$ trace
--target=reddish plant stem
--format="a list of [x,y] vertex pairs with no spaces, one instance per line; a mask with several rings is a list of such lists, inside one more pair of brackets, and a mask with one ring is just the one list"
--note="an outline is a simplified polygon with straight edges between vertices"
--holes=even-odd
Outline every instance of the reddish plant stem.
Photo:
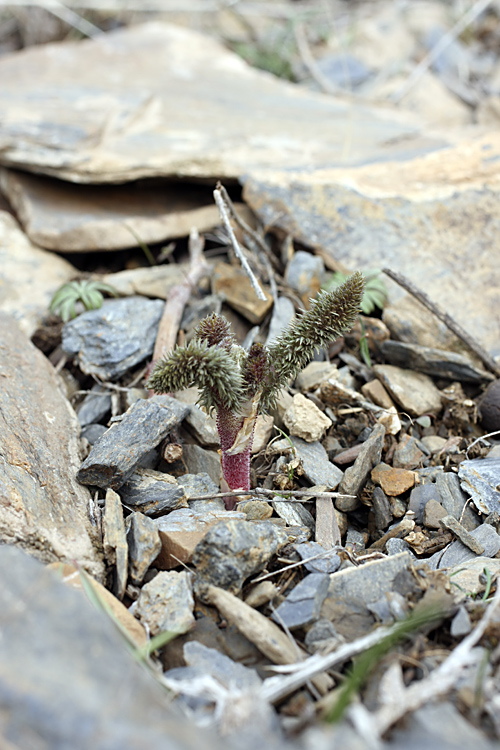
[[[221,460],[223,476],[230,490],[241,489],[246,490],[250,489],[250,455],[253,438],[253,429],[246,446],[240,453],[230,454],[226,453],[233,445],[244,422],[244,417],[237,416],[220,405],[217,415],[217,426],[221,442],[222,456]],[[223,499],[227,509],[231,510],[236,506],[237,498],[229,496]]]

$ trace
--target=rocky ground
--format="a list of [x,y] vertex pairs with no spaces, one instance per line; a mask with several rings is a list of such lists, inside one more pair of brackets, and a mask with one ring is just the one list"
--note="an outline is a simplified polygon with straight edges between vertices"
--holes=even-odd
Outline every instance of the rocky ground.
[[[499,183],[500,9],[497,4],[269,2],[226,5],[160,2],[127,10],[83,2],[66,4],[57,16],[40,7],[0,9],[0,408],[1,730],[8,747],[183,748],[208,747],[270,748],[496,748],[500,739],[500,264]],[[144,386],[153,361],[177,344],[189,342],[199,321],[214,311],[227,317],[240,345],[270,344],[318,292],[358,268],[368,279],[362,312],[353,329],[319,353],[257,422],[252,454],[252,491],[236,494],[236,510],[226,510],[216,421],[197,405],[197,388],[156,396]],[[263,294],[259,298],[234,251],[240,245]],[[228,188],[223,215],[213,199],[218,179]]]

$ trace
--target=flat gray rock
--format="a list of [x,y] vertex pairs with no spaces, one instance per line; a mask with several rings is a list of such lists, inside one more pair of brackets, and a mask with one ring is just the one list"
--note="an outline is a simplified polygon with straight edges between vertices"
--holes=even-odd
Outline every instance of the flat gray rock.
[[[460,541],[456,540],[445,550],[444,555],[442,551],[435,553],[425,561],[432,569],[450,568],[460,563],[479,557]],[[489,558],[494,558],[500,550],[500,537],[489,524],[483,524],[470,532],[472,537],[482,546],[484,550],[481,554],[482,557]]]
[[474,382],[479,383],[493,380],[495,376],[476,366],[466,356],[453,352],[396,341],[389,340],[382,343],[381,350],[386,361],[390,364],[425,373],[434,377],[440,377],[462,382]]
[[359,503],[357,496],[364,486],[373,468],[380,463],[381,459],[382,451],[384,445],[385,427],[380,424],[376,424],[373,428],[369,437],[362,445],[361,451],[355,460],[354,464],[346,469],[339,487],[339,492],[349,495],[354,495],[356,498],[337,498],[335,504],[338,509],[347,512],[355,509]]
[[76,415],[63,394],[62,381],[46,357],[30,342],[10,316],[0,312],[1,345],[0,350],[0,411],[1,417],[0,428],[0,543],[19,545],[44,562],[64,561],[79,564],[100,579],[104,571],[96,522],[92,522],[89,514],[92,504],[90,492],[76,481],[75,476],[80,462],[78,437],[80,429]]
[[[500,354],[497,317],[498,296],[491,291],[500,288],[500,220],[496,213],[498,198],[498,159],[500,152],[500,135],[494,133],[406,161],[388,160],[382,154],[374,163],[351,167],[270,170],[267,174],[255,172],[245,181],[244,198],[258,214],[265,226],[275,226],[323,256],[352,270],[373,268],[374,258],[378,268],[386,267],[404,274],[494,355]],[[390,304],[395,304],[406,293],[393,282],[386,278]]]
[[464,461],[459,465],[459,476],[462,489],[470,495],[474,503],[479,510],[486,514],[500,511],[500,458],[487,458]]
[[80,185],[64,183],[51,178],[4,169],[0,173],[0,186],[17,215],[31,241],[44,248],[65,252],[100,251],[137,247],[138,240],[150,244],[188,235],[193,225],[201,233],[217,225],[221,220],[210,189],[191,185],[174,184],[146,185],[139,183],[128,185]]
[[298,456],[302,460],[305,477],[314,485],[325,485],[327,490],[335,490],[338,486],[343,477],[343,473],[339,468],[329,461],[327,453],[320,442],[315,442],[309,443],[299,437],[291,436],[290,438]]
[[258,688],[263,682],[256,671],[236,662],[228,656],[215,649],[207,647],[200,642],[190,641],[185,644],[183,650],[184,658],[188,666],[196,668],[202,672],[211,676],[228,689],[247,690]]
[[0,111],[8,108],[9,116],[0,126],[0,160],[4,165],[48,174],[75,182],[98,182],[121,183],[146,177],[177,176],[204,178],[236,178],[257,168],[345,164],[347,132],[349,137],[348,163],[358,163],[386,155],[398,156],[424,152],[443,144],[446,140],[420,137],[417,121],[411,116],[337,100],[331,96],[313,93],[253,68],[214,39],[188,29],[157,22],[123,28],[91,40],[41,45],[2,58],[0,65]]
[[123,503],[135,511],[139,511],[147,516],[153,517],[160,516],[170,511],[183,507],[187,507],[186,495],[183,487],[178,485],[174,478],[162,472],[146,469],[137,468],[132,475],[120,488],[120,493]]
[[80,483],[95,485],[106,489],[110,487],[115,490],[122,486],[133,473],[142,457],[158,445],[169,433],[172,429],[180,424],[188,412],[189,407],[166,395],[158,395],[146,400],[139,400],[125,413],[120,421],[113,424],[93,446],[90,453],[78,471],[77,478]]
[[82,427],[95,423],[99,423],[111,410],[111,391],[97,384],[96,384],[86,396],[77,409],[78,419]]
[[143,297],[136,296],[122,299],[106,299],[99,309],[87,311],[65,324],[62,337],[62,347],[66,354],[77,357],[80,368],[85,374],[93,374],[104,380],[116,379],[151,355],[153,351],[159,323],[165,304],[160,300],[150,300]]
[[327,550],[319,544],[315,542],[304,542],[306,543],[296,544],[295,548],[302,560],[308,560],[309,558],[317,556],[317,558],[304,563],[304,568],[312,573],[333,573],[337,571],[341,563],[341,559],[335,550]]
[[160,552],[161,548],[161,543],[157,526],[152,520],[142,513],[137,512],[133,512],[126,518],[127,532],[128,556],[128,571],[131,582],[135,585],[141,584],[147,571]]
[[441,394],[429,376],[412,370],[399,368],[392,365],[375,365],[372,370],[388,391],[390,395],[400,406],[412,416],[417,417],[429,413],[437,414],[442,408]]
[[18,323],[20,328],[27,336],[31,337],[47,313],[52,296],[63,284],[68,282],[77,274],[77,270],[67,261],[34,245],[21,230],[13,216],[5,211],[0,210],[0,286],[1,290],[0,311],[11,315]]
[[184,571],[161,571],[148,583],[143,586],[135,607],[134,615],[147,626],[152,636],[167,631],[180,635],[191,629],[195,622],[193,613],[194,603],[190,572]]
[[283,625],[291,630],[306,626],[311,624],[319,619],[322,605],[328,592],[329,582],[329,576],[324,573],[310,573],[297,584],[287,596],[285,601],[281,603],[273,614],[272,619],[279,624]]
[[197,750],[201,744],[213,750],[221,744],[205,727],[202,732],[181,716],[172,712],[166,703],[164,690],[131,655],[113,622],[94,607],[82,593],[61,583],[54,574],[20,550],[3,544],[0,548],[0,574],[3,582],[0,591],[1,630],[0,659],[2,666],[0,698],[2,736],[11,746],[47,750],[58,748],[109,750],[116,748],[123,750],[151,747],[161,750]]

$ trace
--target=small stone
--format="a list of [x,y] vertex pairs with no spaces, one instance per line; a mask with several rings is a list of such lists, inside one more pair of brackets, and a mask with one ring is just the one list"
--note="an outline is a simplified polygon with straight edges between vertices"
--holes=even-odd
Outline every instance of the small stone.
[[391,497],[400,495],[415,485],[415,474],[409,470],[393,468],[382,462],[376,466],[371,472],[371,478],[373,482],[381,487],[387,496]]
[[338,370],[336,365],[325,362],[312,361],[300,372],[295,381],[295,387],[302,392],[307,391],[313,391],[320,387],[322,382],[330,378],[334,378],[338,376]]
[[458,520],[461,519],[465,505],[467,501],[467,497],[460,487],[460,480],[456,474],[449,472],[444,472],[436,477],[436,488],[439,495],[438,500],[448,513],[453,516]]
[[254,586],[247,595],[245,599],[245,603],[254,608],[260,607],[266,604],[278,596],[279,594],[278,590],[275,584],[268,580],[266,581],[262,581]]
[[377,415],[377,422],[384,426],[387,434],[396,435],[402,430],[402,424],[396,408],[395,406],[391,406],[389,409],[384,409],[379,413]]
[[304,563],[304,567],[311,573],[319,573],[330,574],[336,572],[340,566],[341,560],[337,552],[332,549],[327,550],[318,543],[314,542],[306,542],[301,544],[296,544],[295,548],[303,561],[315,556],[317,558]]
[[324,485],[328,491],[332,491],[337,488],[343,476],[343,472],[328,460],[328,455],[320,442],[309,443],[293,435],[290,439],[296,451],[297,455],[302,461],[304,472],[304,476],[314,485]]
[[290,435],[294,435],[308,442],[315,442],[321,440],[327,429],[331,426],[332,422],[311,400],[299,393],[294,396],[292,405],[288,408],[284,415],[283,419],[285,426],[289,429]]
[[215,418],[210,416],[203,411],[196,403],[199,396],[199,388],[193,387],[176,393],[174,398],[183,403],[189,404],[190,410],[185,421],[188,428],[198,441],[204,446],[220,446],[220,441]]
[[[359,443],[354,445],[347,449],[343,450],[336,454],[332,460],[336,465],[341,466],[347,465],[353,463],[360,453],[362,449],[363,443]],[[326,450],[325,444],[326,440],[322,443]]]
[[113,589],[117,598],[122,600],[127,583],[128,569],[128,548],[125,529],[122,504],[119,495],[110,488],[106,493],[105,508],[103,519],[103,549],[108,564],[114,567],[114,582]]
[[447,572],[453,589],[470,596],[474,596],[485,590],[484,569],[487,568],[490,572],[492,579],[500,574],[500,560],[482,556],[462,561],[456,565],[449,568]]
[[194,603],[191,580],[191,575],[185,571],[180,572],[174,571],[167,572],[163,571],[157,574],[153,580],[143,586],[136,604],[135,615],[143,623],[148,626],[150,632],[153,636],[166,631],[181,634],[186,632],[196,623],[193,613]]
[[403,517],[401,521],[390,527],[388,531],[384,534],[371,545],[370,549],[375,550],[383,550],[389,540],[393,538],[400,538],[405,537],[408,542],[415,526],[415,521],[411,518]]
[[396,468],[401,468],[410,470],[416,468],[421,465],[424,455],[418,446],[417,441],[414,437],[405,434],[401,439],[394,453],[393,460],[393,466]]
[[345,548],[349,547],[354,553],[358,553],[366,548],[366,539],[364,534],[358,530],[352,527],[348,527],[345,542]]
[[190,563],[196,547],[211,527],[226,519],[245,519],[245,515],[235,511],[217,510],[207,510],[203,507],[199,510],[194,510],[190,508],[184,508],[173,511],[167,515],[155,520],[159,533],[162,545],[162,549],[156,561],[156,566],[160,569],[169,569],[174,568],[183,563]]
[[484,370],[475,366],[467,357],[459,353],[426,347],[415,344],[406,343],[399,341],[391,340],[383,343],[381,348],[383,356],[389,364],[424,373],[433,377],[450,379],[454,381],[479,383],[493,379],[492,375]]
[[160,552],[161,548],[161,542],[156,524],[149,518],[141,513],[134,512],[126,519],[127,527],[128,561],[130,581],[135,585],[141,584],[147,571]]
[[369,438],[362,444],[362,448],[352,467],[347,468],[339,486],[339,492],[348,495],[357,496],[354,498],[344,498],[338,497],[335,504],[338,509],[347,512],[354,510],[360,502],[357,497],[363,488],[369,476],[372,469],[380,463],[382,451],[384,445],[385,429],[382,425],[376,424],[373,428]]
[[213,450],[209,450],[195,444],[183,444],[183,457],[186,468],[190,474],[202,474],[206,473],[219,488],[221,475],[221,463],[219,453]]
[[373,491],[372,500],[372,505],[374,517],[375,527],[378,530],[385,530],[393,520],[393,517],[390,504],[388,498],[380,487],[375,487]]
[[300,503],[295,503],[284,500],[276,500],[271,502],[272,507],[279,517],[283,519],[286,522],[287,526],[305,526],[312,530],[315,528],[315,522],[310,512]]
[[304,641],[309,653],[313,654],[318,652],[331,653],[335,648],[344,644],[345,640],[336,630],[330,621],[326,619],[318,619],[307,631]]
[[184,658],[187,665],[198,669],[204,674],[208,674],[227,689],[240,691],[256,689],[260,687],[262,682],[256,671],[236,662],[229,657],[212,648],[208,648],[204,645],[196,641],[188,641],[183,647]]
[[273,515],[273,507],[268,503],[266,501],[249,499],[237,503],[236,509],[246,515],[247,520],[265,520],[269,518]]
[[212,584],[236,594],[240,592],[244,582],[250,575],[261,570],[282,545],[287,543],[286,533],[267,521],[248,522],[233,517],[235,512],[231,512],[232,518],[220,522],[208,531],[204,537],[197,545],[193,555],[193,563],[196,567],[197,579],[197,586],[201,585]]
[[308,309],[310,304],[310,298],[314,299],[321,287],[324,270],[324,263],[320,257],[309,252],[301,251],[296,251],[287,265],[285,273],[285,282],[297,291],[305,308]]
[[483,513],[487,514],[500,510],[500,458],[487,458],[462,461],[460,465],[458,474],[460,479],[461,487],[470,494],[475,505]]
[[109,390],[96,384],[87,395],[77,409],[78,419],[82,428],[92,423],[98,423],[111,411],[111,395]]
[[486,432],[492,432],[500,430],[500,379],[497,379],[489,385],[487,389],[481,398],[478,405],[479,411],[481,418],[481,423]]
[[167,474],[149,469],[142,469],[138,468],[130,478],[120,489],[122,501],[125,505],[148,516],[154,517],[179,508],[187,507],[187,498],[183,487],[179,485],[175,479]]
[[326,549],[341,545],[341,535],[337,520],[336,511],[332,498],[317,496],[316,501],[315,538],[317,543]]
[[432,454],[439,453],[440,451],[446,443],[446,439],[436,435],[422,437],[421,441],[430,452]]
[[143,297],[136,296],[120,299],[106,299],[99,309],[85,312],[64,325],[62,336],[62,348],[66,354],[77,357],[80,368],[84,373],[98,376],[101,380],[115,380],[153,353],[159,323],[165,304],[160,300],[150,300]]
[[394,400],[406,411],[412,416],[417,417],[427,413],[436,414],[441,410],[441,394],[430,378],[426,375],[390,365],[375,365],[373,369],[374,373],[382,382]]
[[450,629],[450,635],[455,638],[461,637],[469,634],[472,629],[472,624],[467,609],[463,606],[461,606],[451,622]]
[[374,379],[362,385],[361,390],[364,396],[375,404],[385,409],[389,409],[394,406],[394,403],[386,390],[380,380]]
[[204,495],[214,495],[219,493],[219,487],[210,477],[207,473],[202,472],[198,474],[186,474],[177,478],[178,485],[182,487],[188,500],[188,504],[189,508],[196,512],[205,511],[225,511],[225,505],[222,497],[218,498],[196,500],[191,498],[200,497]]
[[309,625],[319,618],[321,609],[329,588],[329,575],[321,573],[311,573],[296,585],[272,615],[274,621],[292,630]]
[[440,504],[440,494],[435,484],[429,483],[424,484],[419,484],[412,489],[408,506],[408,510],[411,510],[415,515],[415,519],[418,523],[422,523],[424,518],[424,510],[428,502],[433,501],[438,504]]
[[271,415],[265,414],[267,415],[258,415],[255,425],[251,454],[254,455],[265,449],[267,446],[271,437],[274,427],[274,420]]
[[80,434],[80,438],[87,440],[90,446],[94,445],[102,436],[106,432],[107,428],[103,425],[99,424],[90,424],[83,428]]
[[114,423],[94,445],[89,455],[83,463],[77,475],[77,480],[83,484],[96,485],[100,487],[117,489],[127,481],[143,456],[158,445],[187,415],[189,407],[168,396],[162,395],[138,401],[123,415],[121,421]]
[[447,515],[441,519],[440,523],[442,527],[450,531],[468,548],[477,555],[482,555],[485,550],[482,544],[481,544],[451,515]]
[[265,344],[268,346],[282,333],[284,329],[288,327],[295,317],[295,309],[292,301],[288,297],[279,296],[277,301],[274,305],[270,323],[268,336]]
[[404,539],[396,537],[394,537],[387,540],[385,547],[386,551],[389,556],[397,555],[403,552],[409,553],[413,558],[414,556],[408,543]]
[[[438,552],[431,556],[426,562],[432,568],[446,568],[453,567],[459,564],[475,558],[477,556],[471,550],[460,541],[456,540],[446,549],[444,553]],[[500,549],[500,537],[490,525],[486,524],[482,524],[471,532],[472,537],[483,546],[484,550],[483,557],[492,558],[496,556]]]
[[249,278],[243,269],[221,262],[216,265],[213,274],[212,281],[214,293],[222,296],[229,305],[254,325],[260,324],[273,305],[273,298],[266,286],[261,287],[266,297],[265,301],[258,299]]
[[423,516],[423,523],[427,528],[436,529],[441,528],[440,524],[440,520],[447,516],[447,512],[438,501],[432,498],[424,505]]

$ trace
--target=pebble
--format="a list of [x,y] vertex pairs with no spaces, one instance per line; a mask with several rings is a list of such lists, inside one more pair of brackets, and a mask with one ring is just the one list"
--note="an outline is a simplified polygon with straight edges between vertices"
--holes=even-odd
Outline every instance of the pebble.
[[174,568],[183,563],[190,563],[197,545],[203,538],[210,528],[224,520],[239,518],[245,519],[244,514],[235,511],[217,510],[208,510],[202,507],[198,511],[190,508],[181,508],[157,519],[154,519],[158,529],[162,547],[161,551],[156,562],[156,566],[161,569],[169,569]]
[[283,417],[283,422],[288,429],[290,435],[297,436],[307,442],[316,442],[322,439],[327,429],[331,426],[332,422],[311,400],[300,393],[293,396],[293,401],[291,405],[286,411]]
[[[477,557],[471,550],[460,541],[456,540],[444,552],[440,551],[436,553],[426,560],[427,564],[432,568],[449,568]],[[471,536],[484,548],[483,556],[487,558],[493,558],[500,551],[500,537],[489,524],[483,524],[471,532]]]
[[[424,518],[424,513],[427,503],[433,501],[438,504],[440,503],[440,495],[437,486],[431,483],[427,483],[423,484],[420,484],[414,487],[411,492],[408,507],[415,515],[415,519],[418,523],[422,523]],[[444,514],[446,516],[446,509]]]
[[364,396],[375,404],[385,409],[389,409],[394,406],[394,403],[380,380],[375,379],[366,383],[361,386],[361,391]]
[[241,691],[256,689],[260,687],[262,682],[256,671],[236,662],[228,656],[215,649],[206,646],[196,641],[189,641],[184,645],[183,652],[185,661],[188,666],[196,668],[203,673],[211,676],[227,689]]
[[304,472],[304,476],[314,485],[324,485],[328,491],[332,491],[337,488],[343,476],[343,472],[328,460],[328,455],[320,442],[309,443],[296,436],[290,438],[298,456],[302,461]]
[[162,549],[157,526],[151,519],[139,512],[133,512],[126,518],[128,553],[128,570],[130,579],[133,584],[139,586],[142,582],[147,571]]
[[453,518],[453,516],[447,516],[447,512],[439,502],[432,497],[424,506],[423,515],[423,523],[427,528],[436,529],[441,528],[440,522],[444,517]]
[[307,631],[304,641],[309,653],[313,654],[318,652],[329,653],[345,643],[345,639],[339,634],[331,622],[326,619],[317,619]]
[[189,411],[189,407],[166,395],[156,396],[150,399],[137,401],[123,416],[119,422],[115,422],[94,445],[89,455],[85,460],[77,474],[77,480],[83,484],[95,485],[100,487],[117,489],[127,481],[143,456],[158,445],[172,430],[180,424]]
[[348,527],[344,546],[351,549],[353,552],[358,553],[366,548],[366,537],[363,533],[356,529],[352,527]]
[[272,507],[280,518],[284,519],[284,520],[288,526],[305,526],[313,531],[315,527],[315,522],[310,512],[306,509],[302,503],[289,502],[281,500],[271,502]]
[[286,297],[280,296],[274,305],[270,323],[268,335],[266,341],[266,345],[268,346],[282,333],[284,329],[288,327],[295,317],[295,309],[292,301]]
[[393,467],[411,470],[420,466],[424,457],[424,453],[419,448],[417,440],[413,436],[403,435],[394,452],[393,459]]
[[417,417],[427,413],[436,414],[441,410],[441,394],[429,376],[390,365],[375,365],[372,370],[382,382],[393,399],[407,412],[412,416]]
[[475,366],[465,355],[441,349],[437,349],[399,341],[392,340],[382,343],[382,354],[389,364],[423,373],[433,377],[450,379],[454,381],[478,383],[491,380],[493,376],[484,370]]
[[323,361],[312,361],[300,372],[295,381],[295,386],[300,392],[313,391],[320,387],[322,382],[330,378],[334,378],[338,376],[338,371],[337,366]]
[[109,390],[101,386],[96,384],[86,396],[77,409],[77,415],[81,426],[84,427],[93,423],[98,423],[111,411],[111,395]]
[[375,527],[378,530],[385,530],[393,520],[393,517],[390,504],[388,498],[380,487],[374,487],[372,498],[372,505]]
[[443,447],[446,444],[447,440],[437,435],[432,435],[428,436],[424,436],[421,441],[430,452],[432,454],[438,453]]
[[279,592],[275,584],[268,580],[266,581],[262,581],[254,586],[247,595],[244,600],[246,604],[254,608],[260,607],[266,604],[275,598],[279,596]]
[[315,298],[321,287],[324,270],[324,263],[320,257],[309,252],[301,251],[296,251],[287,265],[285,272],[285,280],[287,284],[297,291],[305,308],[308,309],[310,305],[310,299]]
[[251,499],[249,500],[244,500],[237,503],[236,508],[238,511],[244,513],[248,521],[249,520],[265,520],[269,518],[273,515],[273,507],[268,503],[262,500],[257,500]]
[[193,614],[194,602],[191,579],[191,574],[185,571],[161,571],[148,583],[143,586],[136,604],[134,614],[141,622],[147,626],[152,636],[167,631],[179,634],[185,633],[195,625],[195,619]]
[[462,637],[469,634],[472,629],[472,624],[467,609],[463,606],[461,606],[455,616],[454,616],[450,626],[450,635],[455,638]]
[[492,432],[500,430],[500,378],[490,384],[480,400],[478,406],[481,419],[481,423],[486,432]]
[[221,475],[221,463],[219,453],[213,450],[209,450],[196,444],[189,444],[185,443],[183,446],[183,460],[189,474],[208,474],[213,483],[219,488]]
[[439,495],[438,500],[448,513],[453,516],[458,520],[461,518],[467,499],[466,494],[461,490],[459,477],[455,473],[449,472],[444,472],[436,477],[435,485]]
[[486,458],[484,459],[467,460],[461,462],[458,473],[460,480],[461,487],[471,496],[474,503],[481,512],[487,514],[499,510],[500,506],[500,458]]
[[397,496],[402,494],[406,491],[414,486],[415,482],[415,474],[410,470],[394,468],[382,462],[375,466],[371,472],[371,478],[374,483],[380,486],[387,496]]
[[[452,585],[452,589],[455,588],[463,593],[467,593],[470,596],[474,596],[485,590],[484,568],[488,568],[491,574],[492,578],[500,574],[500,560],[488,557],[480,556],[465,560],[449,568],[447,572]],[[479,580],[481,575],[484,580]]]
[[388,539],[385,545],[385,548],[388,555],[391,556],[397,555],[403,552],[410,554],[414,558],[413,552],[408,544],[403,538],[393,537]]
[[128,571],[128,550],[122,504],[119,496],[113,489],[108,489],[106,493],[105,506],[102,525],[103,529],[103,545],[104,553],[107,563],[114,568],[113,592],[120,601],[123,597],[127,583]]
[[115,380],[148,357],[153,353],[159,323],[165,304],[160,300],[150,300],[143,297],[135,296],[121,299],[105,299],[100,309],[87,311],[65,324],[62,333],[62,348],[67,355],[76,356],[81,370],[86,374],[95,375],[103,380]]
[[315,542],[307,542],[300,544],[296,544],[295,548],[302,560],[305,560],[316,555],[322,555],[303,564],[305,569],[312,573],[323,573],[330,574],[336,572],[340,566],[341,560],[337,552],[331,549],[327,550],[319,544]]
[[192,500],[191,498],[199,497],[205,495],[211,495],[219,493],[219,487],[210,477],[206,472],[201,472],[197,474],[184,474],[177,478],[177,484],[182,487],[189,503],[189,507],[194,510],[198,510],[207,507],[206,502],[217,503],[223,510],[224,506],[222,498],[219,499],[215,498],[209,501],[205,500]]
[[211,584],[236,594],[240,592],[244,582],[250,575],[261,570],[282,545],[287,544],[288,538],[286,533],[268,521],[249,522],[234,517],[234,512],[230,512],[231,519],[221,521],[211,528],[197,545],[192,558],[197,573],[196,586]]
[[267,285],[260,285],[266,299],[262,300],[258,298],[246,273],[242,268],[225,263],[219,262],[215,267],[212,278],[213,292],[218,295],[222,295],[226,303],[254,325],[259,325],[273,306],[273,298]]
[[291,630],[307,626],[319,619],[321,608],[329,589],[329,575],[322,573],[310,573],[297,584],[278,607],[272,615],[272,619],[279,624]]
[[107,429],[104,425],[98,424],[90,424],[83,428],[80,434],[80,438],[87,440],[90,446],[94,445],[95,442],[105,433]]
[[120,493],[123,503],[134,510],[151,517],[162,515],[169,511],[188,506],[185,491],[174,478],[167,474],[149,469],[142,469],[138,468],[130,478],[120,489]]
[[384,425],[376,424],[373,428],[369,438],[362,445],[361,450],[352,467],[347,468],[338,489],[339,492],[347,495],[351,495],[356,497],[347,498],[337,497],[335,504],[340,511],[348,512],[354,510],[359,504],[358,496],[365,484],[373,468],[380,463],[382,451],[384,445],[385,431]]
[[395,496],[391,498],[389,495],[388,499],[390,504],[392,515],[396,518],[400,518],[404,516],[407,510],[407,503],[400,498]]
[[174,398],[183,403],[189,404],[190,408],[189,412],[185,420],[185,424],[197,440],[204,446],[220,446],[220,441],[215,418],[210,416],[199,407],[196,403],[199,396],[199,388],[193,387],[176,393]]
[[485,550],[482,544],[481,544],[451,515],[447,515],[440,519],[440,526],[450,531],[468,548],[477,555],[482,555]]
[[273,432],[274,426],[274,420],[271,415],[265,414],[267,415],[258,415],[255,425],[252,445],[251,450],[251,454],[254,455],[266,449]]

